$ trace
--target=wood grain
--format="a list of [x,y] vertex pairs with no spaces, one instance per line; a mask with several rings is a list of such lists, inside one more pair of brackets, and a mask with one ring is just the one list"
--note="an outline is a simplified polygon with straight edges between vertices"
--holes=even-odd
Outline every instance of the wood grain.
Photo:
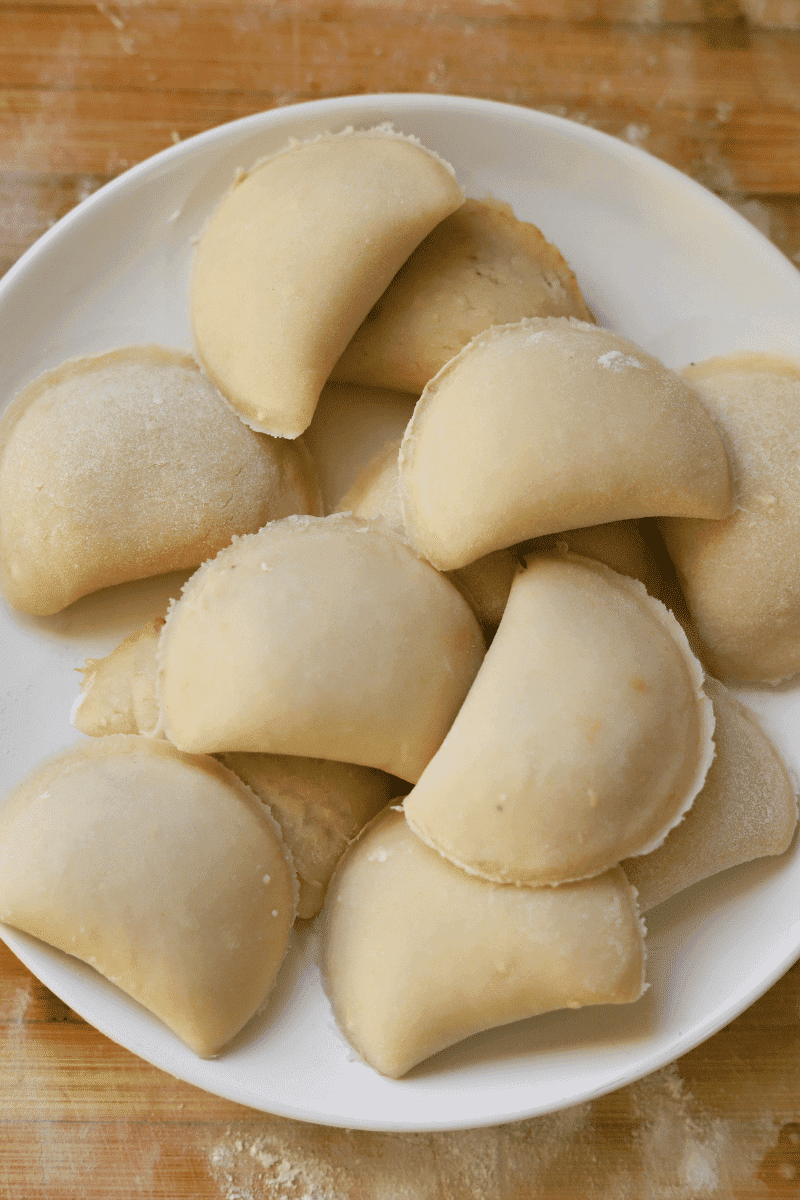
[[[480,96],[539,108],[586,123],[650,150],[715,190],[800,263],[800,0],[441,0],[424,6],[417,0],[262,0],[171,0],[89,4],[52,0],[44,3],[0,3],[0,273],[72,206],[132,164],[180,139],[248,113],[300,100],[373,91],[423,91]],[[800,964],[727,1029],[671,1066],[607,1097],[547,1117],[492,1129],[430,1135],[382,1135],[321,1128],[260,1114],[182,1084],[117,1047],[69,1011],[0,944],[0,1199],[9,1200],[257,1200],[472,1200],[671,1200],[800,1197]]]

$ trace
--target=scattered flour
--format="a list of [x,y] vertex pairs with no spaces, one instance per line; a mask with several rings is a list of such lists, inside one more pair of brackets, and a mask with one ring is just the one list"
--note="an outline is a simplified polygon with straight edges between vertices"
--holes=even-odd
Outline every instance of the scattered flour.
[[[739,1200],[743,1193],[761,1195],[762,1164],[774,1155],[779,1124],[771,1118],[727,1119],[711,1115],[685,1086],[678,1065],[674,1064],[617,1093],[543,1117],[495,1128],[428,1134],[383,1134],[315,1127],[266,1116],[233,1127],[211,1148],[207,1163],[221,1200],[510,1200],[519,1196],[581,1195],[588,1200]],[[773,1178],[794,1179],[794,1147],[785,1128],[786,1149],[770,1168]]]

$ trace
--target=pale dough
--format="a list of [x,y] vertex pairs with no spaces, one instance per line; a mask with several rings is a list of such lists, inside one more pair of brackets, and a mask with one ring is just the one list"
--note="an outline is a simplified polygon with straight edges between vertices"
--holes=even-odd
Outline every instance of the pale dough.
[[386,127],[323,136],[294,144],[239,176],[206,225],[196,251],[190,291],[191,314],[199,355],[233,408],[253,429],[295,439],[309,425],[322,387],[345,346],[405,260],[432,228],[462,204],[465,198],[449,166],[417,142]]
[[800,672],[800,387],[800,361],[764,354],[741,354],[709,360],[689,367],[682,373],[716,420],[728,448],[736,489],[736,510],[723,522],[708,522],[695,519],[662,519],[659,524],[679,575],[690,613],[704,644],[703,658],[712,674],[724,680],[778,682]]
[[[376,819],[345,855],[331,882],[323,915],[323,971],[326,988],[339,1027],[365,1061],[382,1074],[397,1078],[434,1053],[480,1031],[557,1009],[634,1002],[643,992],[644,953],[643,934],[630,887],[619,867],[586,882],[538,889],[497,885],[464,873],[422,843],[409,829],[401,813],[390,809]],[[537,1044],[533,1025],[526,1035],[531,1045]]]
[[310,758],[249,753],[221,754],[220,760],[249,786],[256,795],[269,806],[292,856],[299,882],[298,916],[307,919],[314,917],[321,909],[329,879],[347,845],[367,822],[398,793],[398,782],[383,772],[368,767]]
[[573,316],[586,321],[593,320],[580,292],[575,277],[557,248],[547,241],[536,226],[516,219],[510,206],[502,201],[469,199],[434,229],[407,260],[351,340],[331,374],[334,380],[420,393],[431,378],[477,334],[494,325],[511,323],[530,316]]
[[621,519],[668,514],[712,518],[728,516],[733,503],[724,444],[703,405],[679,377],[624,338],[587,323],[565,318],[535,318],[481,333],[427,385],[405,434],[400,453],[400,494],[406,530],[414,548],[442,571],[458,568],[491,551],[542,535]]
[[688,809],[703,782],[712,757],[713,713],[702,687],[703,674],[673,616],[639,584],[591,560],[567,555],[536,558],[515,578],[503,620],[473,686],[445,740],[404,803],[408,823],[423,840],[466,870],[504,883],[555,884],[597,874],[628,856],[653,850]]
[[325,518],[295,517],[269,524],[257,534],[241,538],[196,572],[168,614],[160,643],[159,694],[166,735],[183,750],[207,753],[240,750],[308,756],[377,767],[413,783],[442,741],[483,659],[484,641],[476,618],[458,590],[383,525],[340,514]]
[[264,805],[234,776],[213,759],[185,756],[166,743],[136,736],[114,735],[78,744],[38,768],[11,792],[0,808],[0,919],[86,962],[151,1011],[201,1057],[216,1055],[243,1027],[268,998],[285,953],[294,916],[294,874]]
[[82,669],[81,692],[72,710],[71,719],[73,726],[89,736],[103,736],[111,734],[150,734],[159,724],[159,707],[156,695],[156,652],[164,617],[155,617],[128,636],[106,657],[99,659],[87,659],[86,667]]
[[628,877],[638,890],[638,903],[644,912],[694,883],[727,868],[762,856],[782,854],[790,845],[798,819],[794,786],[779,756],[751,713],[720,683],[707,676],[704,688],[712,700],[716,720],[714,733],[716,753],[703,786],[686,816],[668,835],[662,845],[650,854],[621,863]]
[[42,375],[24,389],[0,419],[0,588],[12,606],[35,615],[53,614],[92,590],[147,576],[197,565],[229,543],[233,535],[254,531],[273,518],[318,511],[318,489],[308,456],[299,448],[251,432],[234,415],[189,355],[155,346],[137,346],[70,361]]

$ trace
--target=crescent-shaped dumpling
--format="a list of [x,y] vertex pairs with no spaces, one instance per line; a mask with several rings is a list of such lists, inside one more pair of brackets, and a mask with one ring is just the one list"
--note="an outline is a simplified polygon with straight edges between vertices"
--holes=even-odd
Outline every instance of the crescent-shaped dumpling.
[[535,559],[515,578],[504,617],[475,682],[448,735],[404,803],[409,825],[424,841],[464,869],[490,879],[534,885],[580,879],[599,873],[628,856],[653,850],[687,810],[702,785],[713,753],[713,713],[702,689],[703,675],[676,620],[635,581],[617,574],[594,561],[568,557]]
[[398,783],[385,773],[369,767],[310,758],[249,753],[231,753],[220,756],[220,760],[269,806],[292,856],[299,883],[297,916],[308,920],[320,912],[329,880],[348,844],[368,821],[397,794]]
[[457,568],[491,551],[549,533],[635,517],[669,515],[721,518],[732,510],[729,471],[723,443],[703,405],[679,377],[624,338],[584,322],[563,318],[535,318],[481,333],[427,385],[404,436],[400,457],[400,491],[406,529],[413,547],[442,571]]
[[412,139],[385,127],[326,135],[295,144],[239,176],[212,216],[201,237],[194,261],[190,300],[195,339],[204,364],[236,412],[254,429],[295,439],[309,425],[322,387],[348,341],[408,256],[435,225],[461,205],[464,197],[449,165]]
[[633,1002],[643,993],[644,939],[631,888],[618,867],[590,880],[553,889],[501,886],[466,874],[424,845],[409,829],[401,813],[390,809],[379,816],[345,855],[331,882],[323,915],[323,970],[326,989],[341,1030],[367,1063],[382,1074],[398,1078],[427,1057],[477,1032],[557,1009]]
[[659,525],[679,575],[689,610],[705,646],[703,658],[712,674],[726,680],[776,683],[800,672],[800,390],[800,361],[767,354],[739,354],[709,360],[687,368],[682,374],[713,415],[726,441],[737,491],[737,510],[724,521],[710,522],[694,519],[664,519]]
[[[406,535],[400,500],[398,454],[401,443],[397,440],[386,444],[374,459],[366,464],[337,506],[337,511],[350,512],[365,519],[382,518],[392,530],[405,539]],[[448,574],[469,601],[487,637],[491,636],[500,622],[519,561],[513,549],[500,549]]]
[[573,316],[586,321],[593,321],[573,274],[558,249],[547,241],[535,225],[518,220],[509,205],[495,199],[482,200],[467,199],[461,208],[441,222],[415,250],[359,328],[331,373],[334,380],[420,393],[430,379],[476,335],[491,326],[535,316]]
[[265,807],[237,778],[212,759],[185,756],[163,741],[119,735],[80,743],[37,769],[11,792],[0,808],[0,919],[90,964],[154,1014],[202,1057],[215,1056],[243,1027],[269,996],[283,958],[294,917],[294,876]]
[[456,588],[385,527],[343,514],[325,518],[291,517],[238,540],[195,573],[167,617],[160,644],[159,693],[166,736],[185,751],[209,753],[238,750],[308,756],[373,766],[413,782],[441,743],[483,659],[484,641],[476,618]]
[[782,854],[790,845],[797,822],[797,805],[792,782],[774,747],[749,711],[721,684],[707,676],[704,687],[714,707],[716,753],[703,786],[686,816],[652,853],[622,862],[623,869],[638,891],[638,904],[644,912],[698,881],[733,866],[764,856]]
[[67,362],[27,385],[0,420],[0,589],[13,607],[35,615],[53,614],[89,592],[126,581],[197,565],[239,534],[254,531],[273,518],[318,511],[318,488],[304,449],[253,433],[237,419],[189,355],[155,346],[136,346]]

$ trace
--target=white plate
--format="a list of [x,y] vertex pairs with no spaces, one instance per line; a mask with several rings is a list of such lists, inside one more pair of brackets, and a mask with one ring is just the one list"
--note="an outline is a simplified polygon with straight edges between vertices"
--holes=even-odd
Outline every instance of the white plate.
[[[72,356],[144,340],[191,347],[185,292],[191,242],[238,166],[245,166],[295,136],[389,120],[450,159],[470,196],[494,195],[511,202],[519,216],[537,223],[570,261],[597,316],[673,366],[742,347],[800,353],[800,276],[772,245],[726,205],[674,170],[619,140],[548,115],[480,100],[418,95],[389,95],[328,100],[256,115],[193,138],[132,169],[81,204],[40,240],[0,282],[1,373],[4,398],[38,372]],[[439,1130],[492,1124],[547,1112],[602,1094],[655,1070],[713,1034],[764,992],[800,954],[800,854],[795,849],[779,860],[763,860],[701,884],[653,913],[649,922],[649,990],[638,1004],[553,1014],[484,1034],[435,1057],[402,1081],[388,1081],[352,1059],[336,1031],[320,986],[312,938],[297,937],[267,1010],[255,1019],[220,1060],[200,1061],[153,1018],[85,966],[10,929],[0,930],[5,941],[43,982],[98,1029],[157,1066],[218,1095],[277,1114],[340,1126],[384,1130]],[[79,683],[73,671],[90,655],[103,654],[145,617],[159,610],[181,581],[173,577],[108,590],[48,619],[28,619],[0,612],[0,749],[3,791],[46,755],[77,739],[67,717]],[[799,690],[747,692],[796,775],[800,765]],[[343,445],[351,424],[364,420],[366,442],[403,427],[404,414],[390,408],[378,419],[364,407],[328,414],[329,444]]]

